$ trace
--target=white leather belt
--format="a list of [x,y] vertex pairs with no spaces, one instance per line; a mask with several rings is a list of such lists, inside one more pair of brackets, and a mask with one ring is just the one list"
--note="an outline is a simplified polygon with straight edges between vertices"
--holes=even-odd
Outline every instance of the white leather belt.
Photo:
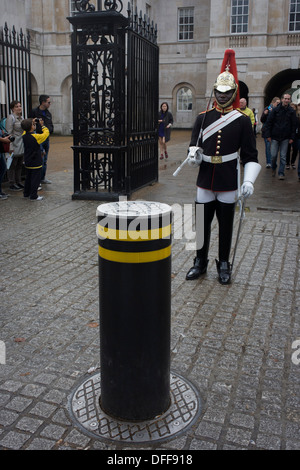
[[238,153],[236,152],[229,154],[221,156],[222,155],[208,156],[203,154],[202,158],[203,160],[203,161],[214,164],[218,164],[230,161],[238,158]]

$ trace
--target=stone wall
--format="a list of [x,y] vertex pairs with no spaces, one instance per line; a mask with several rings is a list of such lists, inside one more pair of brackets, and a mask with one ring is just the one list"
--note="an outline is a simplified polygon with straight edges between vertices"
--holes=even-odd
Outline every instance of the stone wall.
[[[187,128],[191,127],[197,114],[204,110],[211,94],[212,86],[219,72],[225,49],[231,47],[235,50],[239,79],[247,91],[249,107],[256,108],[260,114],[266,102],[272,97],[288,89],[300,79],[300,34],[290,34],[288,30],[289,0],[254,0],[249,3],[249,28],[247,34],[237,35],[230,35],[230,0],[136,0],[138,13],[149,11],[150,17],[158,26],[158,42],[160,50],[160,70],[159,75],[160,97],[158,108],[162,101],[167,101],[174,116],[176,127]],[[32,58],[31,62],[34,106],[40,93],[49,93],[52,101],[51,109],[54,120],[56,133],[71,133],[72,125],[72,108],[71,53],[70,40],[71,28],[67,18],[69,14],[69,0],[5,0],[2,23],[7,22],[9,27],[29,29],[32,42]],[[195,18],[194,37],[192,41],[177,41],[178,8],[194,6]],[[177,108],[177,94],[181,87],[188,87],[192,92],[192,109],[181,113]],[[127,2],[123,2],[123,14],[127,17]]]

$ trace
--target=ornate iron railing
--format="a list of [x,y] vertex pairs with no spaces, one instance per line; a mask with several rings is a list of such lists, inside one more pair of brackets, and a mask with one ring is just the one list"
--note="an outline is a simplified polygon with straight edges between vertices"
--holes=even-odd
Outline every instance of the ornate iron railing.
[[158,69],[157,29],[148,18],[133,12],[128,4],[127,18],[120,13],[123,8],[123,1],[98,1],[98,12],[89,1],[78,1],[75,3],[78,13],[68,20],[73,24],[72,45],[74,146],[74,198],[103,199],[117,199],[120,194],[130,195],[133,190],[158,180],[157,141]]
[[[111,11],[116,11],[121,12],[123,8],[123,2],[120,0],[104,0],[102,3],[102,0],[98,0],[97,5],[98,11],[102,11],[103,7],[106,11],[110,10]],[[78,12],[94,12],[95,10],[95,5],[89,1],[85,0],[75,0],[75,6]],[[102,4],[103,2],[103,6],[102,8]]]
[[7,116],[10,112],[9,105],[12,100],[20,100],[23,110],[23,115],[26,117],[31,108],[32,103],[31,90],[31,84],[30,47],[30,36],[28,32],[25,36],[21,28],[20,32],[17,32],[14,26],[9,30],[7,22],[0,34],[0,69],[1,91],[1,118]]

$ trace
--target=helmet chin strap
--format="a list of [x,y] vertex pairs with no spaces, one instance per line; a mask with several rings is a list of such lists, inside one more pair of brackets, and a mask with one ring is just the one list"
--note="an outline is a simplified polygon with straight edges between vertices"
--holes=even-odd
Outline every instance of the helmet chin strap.
[[234,101],[237,93],[237,88],[231,97],[228,101],[228,102],[222,104],[218,101],[216,96],[215,95],[215,99],[219,107],[224,109],[230,106]]

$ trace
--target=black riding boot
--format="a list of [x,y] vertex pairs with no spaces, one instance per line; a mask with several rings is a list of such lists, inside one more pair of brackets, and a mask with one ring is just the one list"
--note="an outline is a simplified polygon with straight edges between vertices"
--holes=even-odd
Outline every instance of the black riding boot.
[[216,215],[218,220],[219,226],[219,260],[216,260],[217,269],[219,277],[219,282],[222,284],[229,284],[231,280],[231,266],[229,260],[232,238],[235,209],[236,203],[222,203],[219,201],[217,201],[216,210]]
[[[203,245],[201,249],[197,249],[196,253],[196,257],[194,259],[194,265],[191,267],[186,276],[186,280],[192,280],[196,279],[201,275],[206,273],[207,269],[208,261],[207,257],[208,257],[211,229],[211,224],[215,213],[216,201],[211,201],[211,202],[203,204],[204,207],[204,225],[203,229],[204,233],[204,240]],[[197,216],[197,205],[202,203],[197,202],[195,207]],[[202,228],[198,222],[198,230]],[[197,220],[196,222],[196,229],[197,227]]]

